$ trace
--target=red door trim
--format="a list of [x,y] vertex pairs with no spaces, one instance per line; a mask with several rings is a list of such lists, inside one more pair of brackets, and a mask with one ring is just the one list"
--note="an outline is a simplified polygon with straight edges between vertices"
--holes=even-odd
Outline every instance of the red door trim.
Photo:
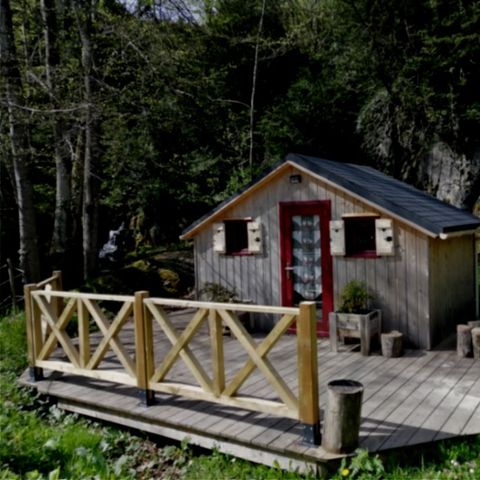
[[329,223],[331,219],[331,204],[330,200],[313,201],[279,202],[280,240],[280,266],[281,270],[280,275],[281,281],[282,303],[285,306],[292,306],[293,302],[292,283],[292,279],[288,277],[285,268],[290,258],[292,249],[291,240],[291,235],[284,234],[291,231],[291,216],[294,214],[319,214],[320,218],[321,252],[322,292],[322,316],[323,322],[319,323],[317,333],[321,336],[328,336],[328,314],[333,311],[333,273],[332,258],[330,250],[329,227]]

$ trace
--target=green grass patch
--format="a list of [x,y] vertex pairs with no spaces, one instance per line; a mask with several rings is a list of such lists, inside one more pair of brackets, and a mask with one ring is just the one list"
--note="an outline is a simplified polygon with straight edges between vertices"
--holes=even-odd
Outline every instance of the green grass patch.
[[331,478],[335,480],[346,479],[381,480],[475,480],[480,478],[480,435],[469,438],[448,440],[429,445],[412,447],[391,452],[381,456],[377,454],[373,455],[364,450],[358,450],[356,455],[352,458],[343,460],[339,469]]
[[313,479],[317,477],[311,475],[301,475],[295,472],[283,471],[279,466],[271,468],[256,464],[236,458],[221,454],[215,451],[210,455],[194,456],[185,469],[183,478],[187,480],[223,479],[248,480],[276,480]]

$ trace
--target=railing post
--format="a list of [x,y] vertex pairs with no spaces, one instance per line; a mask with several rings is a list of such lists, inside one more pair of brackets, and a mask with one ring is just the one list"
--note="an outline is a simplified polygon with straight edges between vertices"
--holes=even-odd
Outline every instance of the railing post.
[[143,301],[149,296],[149,292],[145,291],[140,291],[135,293],[134,308],[135,338],[137,385],[141,398],[141,403],[146,406],[152,405],[155,400],[153,391],[148,388],[148,383],[153,373],[153,340],[152,323],[151,318]]
[[302,302],[300,305],[300,312],[297,322],[298,373],[299,377],[298,383],[299,387],[299,420],[303,423],[304,433],[304,442],[311,445],[320,445],[321,440],[320,427],[319,404],[318,371],[317,344],[316,323],[317,323],[315,302]]
[[35,366],[35,363],[37,352],[41,349],[42,341],[41,327],[37,313],[37,310],[33,304],[31,292],[36,289],[36,284],[28,284],[24,286],[24,301],[25,307],[26,327],[27,339],[28,361],[30,377],[33,381],[38,381],[43,379],[43,370]]
[[214,385],[213,383],[215,397],[219,397],[225,389],[225,379],[224,356],[223,341],[222,322],[220,317],[215,309],[209,309],[209,326],[212,348],[212,357],[213,369]]
[[[59,291],[63,291],[63,278],[61,270],[57,270],[52,272],[52,276],[56,277],[53,287],[53,290]],[[64,306],[63,298],[59,297],[53,297],[52,307],[57,317],[58,318],[63,310]]]
[[84,369],[88,364],[91,354],[90,347],[89,324],[89,313],[81,298],[77,299],[78,330],[79,338],[79,348],[80,366]]

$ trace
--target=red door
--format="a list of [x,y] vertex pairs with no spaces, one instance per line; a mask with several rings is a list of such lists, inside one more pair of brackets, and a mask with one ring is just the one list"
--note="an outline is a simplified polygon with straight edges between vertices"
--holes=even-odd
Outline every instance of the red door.
[[317,331],[320,336],[328,336],[328,314],[333,310],[333,295],[332,260],[330,252],[329,231],[329,223],[331,216],[331,210],[330,201],[286,202],[280,202],[280,232],[282,296],[283,306],[295,306],[304,301],[314,301],[317,305]]

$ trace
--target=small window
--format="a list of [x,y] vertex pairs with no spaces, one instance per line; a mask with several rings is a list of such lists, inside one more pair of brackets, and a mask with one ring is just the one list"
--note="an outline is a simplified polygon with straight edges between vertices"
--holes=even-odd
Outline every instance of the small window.
[[230,255],[235,254],[243,254],[248,253],[248,232],[247,228],[248,220],[224,220],[225,230],[225,253]]
[[348,217],[344,218],[345,234],[345,252],[346,256],[352,256],[369,257],[377,255],[376,248],[376,234],[375,223],[376,217],[372,216],[357,216],[353,217]]
[[213,250],[218,253],[229,255],[248,255],[261,254],[263,246],[262,237],[262,229],[260,224],[249,217],[244,219],[230,219],[213,225]]

